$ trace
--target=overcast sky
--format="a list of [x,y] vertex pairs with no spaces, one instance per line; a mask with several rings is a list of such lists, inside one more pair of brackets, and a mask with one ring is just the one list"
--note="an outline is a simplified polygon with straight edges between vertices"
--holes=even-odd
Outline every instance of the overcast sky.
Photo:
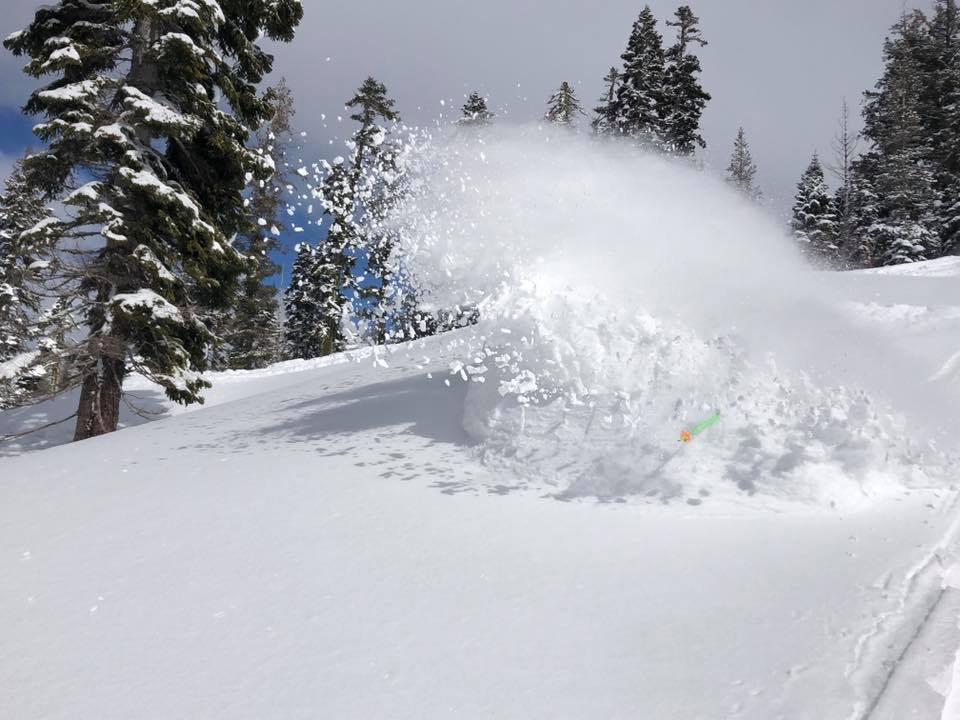
[[[611,65],[617,64],[642,3],[613,0],[304,0],[305,20],[294,43],[277,48],[277,74],[286,76],[297,97],[299,127],[307,132],[318,154],[332,133],[340,134],[334,119],[359,83],[371,73],[386,84],[405,120],[421,123],[460,107],[464,94],[476,89],[488,95],[501,120],[530,120],[542,115],[545,100],[563,79],[574,83],[586,105],[592,106],[601,89],[603,76]],[[701,19],[703,35],[711,44],[701,52],[705,87],[714,95],[703,121],[710,163],[724,167],[737,126],[743,123],[760,170],[762,189],[782,207],[814,150],[827,154],[844,96],[857,112],[862,91],[873,86],[880,72],[883,38],[904,7],[903,0],[693,0],[691,5]],[[0,106],[19,106],[33,83],[19,72],[19,60],[0,50]],[[3,0],[0,37],[22,27],[38,4],[37,0]],[[661,22],[670,17],[680,0],[651,0],[650,5]],[[0,144],[0,152],[13,153],[10,140]],[[319,114],[326,113],[332,125],[324,130]]]

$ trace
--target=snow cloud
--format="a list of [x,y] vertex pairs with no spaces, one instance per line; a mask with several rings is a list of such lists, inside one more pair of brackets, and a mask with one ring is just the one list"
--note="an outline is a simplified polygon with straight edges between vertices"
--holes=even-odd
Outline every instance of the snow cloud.
[[[912,447],[938,439],[951,446],[957,443],[945,430],[960,398],[960,386],[932,385],[922,366],[889,337],[843,312],[850,297],[876,298],[871,276],[816,272],[807,267],[780,225],[721,181],[685,164],[643,154],[626,143],[598,142],[549,127],[532,126],[456,134],[447,142],[438,142],[414,174],[422,186],[402,217],[407,266],[428,302],[441,308],[477,306],[482,319],[463,362],[450,371],[471,383],[464,426],[490,453],[523,460],[521,471],[535,478],[555,478],[573,494],[616,498],[624,493],[678,493],[697,468],[672,462],[670,475],[659,466],[677,449],[677,428],[720,410],[726,431],[712,434],[708,476],[735,480],[729,487],[800,496],[820,502],[857,502],[863,495],[851,476],[887,488],[888,472],[909,477]],[[923,304],[960,305],[960,291],[949,277]],[[840,485],[850,492],[843,501],[836,493]]]

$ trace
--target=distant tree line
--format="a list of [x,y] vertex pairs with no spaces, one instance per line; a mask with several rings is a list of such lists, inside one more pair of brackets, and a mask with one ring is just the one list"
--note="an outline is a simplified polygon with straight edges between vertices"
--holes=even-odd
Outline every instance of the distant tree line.
[[884,43],[884,73],[873,90],[865,92],[862,112],[865,129],[857,136],[849,130],[849,111],[844,103],[839,132],[834,144],[835,159],[832,168],[840,187],[831,193],[821,159],[816,154],[800,179],[790,226],[799,244],[815,263],[834,268],[866,268],[927,260],[960,252],[960,14],[955,0],[936,0],[931,14],[916,10],[904,13]]

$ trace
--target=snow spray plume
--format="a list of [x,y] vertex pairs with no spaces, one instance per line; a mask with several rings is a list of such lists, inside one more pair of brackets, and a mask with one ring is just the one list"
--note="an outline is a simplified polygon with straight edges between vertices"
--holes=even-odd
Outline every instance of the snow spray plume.
[[[926,439],[944,425],[950,399],[941,387],[934,393],[912,359],[899,356],[881,336],[846,320],[842,313],[842,275],[814,273],[773,220],[716,179],[681,163],[643,154],[625,143],[602,142],[549,128],[490,128],[422,148],[408,158],[412,192],[398,216],[404,256],[424,295],[436,306],[478,305],[482,316],[472,365],[455,370],[484,386],[471,391],[465,426],[488,441],[495,425],[509,415],[510,404],[541,409],[561,401],[564,427],[578,403],[593,408],[588,433],[605,424],[625,423],[624,452],[649,453],[676,443],[676,430],[709,410],[722,409],[726,425],[746,424],[762,436],[764,422],[790,429],[763,461],[799,468],[805,457],[783,461],[812,431],[827,449],[857,447],[862,468],[874,467],[863,453],[882,454],[889,438],[923,425]],[[870,402],[874,395],[908,416],[897,424]],[[729,462],[722,471],[730,478],[735,444],[717,453]]]

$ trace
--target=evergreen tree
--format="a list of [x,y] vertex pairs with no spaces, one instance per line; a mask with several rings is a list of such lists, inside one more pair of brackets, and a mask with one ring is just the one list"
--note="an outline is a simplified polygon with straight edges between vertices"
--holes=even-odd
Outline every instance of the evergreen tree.
[[462,108],[462,116],[457,122],[458,125],[470,127],[473,126],[484,126],[489,124],[495,116],[488,110],[487,101],[480,93],[472,92]]
[[934,14],[929,25],[929,46],[922,59],[926,61],[927,91],[919,113],[927,134],[931,139],[928,159],[937,169],[937,187],[941,202],[935,211],[937,224],[943,251],[960,253],[960,111],[960,16],[956,0],[936,0]]
[[350,117],[361,125],[352,137],[354,149],[352,186],[356,191],[367,167],[367,161],[377,154],[387,135],[387,129],[378,124],[378,120],[396,124],[400,119],[399,114],[394,109],[395,102],[388,97],[385,86],[369,76],[346,106],[358,110]]
[[26,350],[26,342],[33,333],[35,315],[40,307],[40,296],[36,287],[30,283],[35,263],[42,262],[47,249],[29,241],[37,235],[22,235],[50,215],[38,194],[27,182],[23,170],[23,160],[15,164],[5,184],[4,192],[0,196],[0,363]]
[[318,271],[318,258],[313,248],[308,243],[299,243],[295,249],[297,254],[292,268],[290,284],[285,292],[284,356],[289,359],[311,359],[323,355],[326,336],[326,319],[321,308],[319,287],[317,287]]
[[730,163],[727,169],[727,182],[737,189],[743,196],[753,201],[760,200],[761,193],[755,184],[755,177],[757,169],[752,157],[743,127],[739,127],[735,141]]
[[356,316],[354,303],[360,291],[360,286],[354,271],[356,255],[360,243],[356,220],[352,170],[342,158],[337,158],[329,169],[322,188],[322,201],[325,213],[330,222],[326,237],[317,250],[316,268],[314,272],[315,294],[322,319],[320,330],[323,338],[320,355],[326,355],[346,349],[348,342],[344,329],[347,321]]
[[573,88],[565,80],[557,91],[548,101],[548,108],[545,119],[554,124],[571,127],[575,124],[576,116],[585,114]]
[[874,92],[867,93],[864,110],[865,134],[876,160],[871,181],[878,198],[875,220],[866,231],[869,235],[867,242],[874,248],[875,260],[884,265],[931,259],[940,253],[940,234],[936,214],[940,201],[936,168],[923,120],[925,83],[922,56],[928,41],[928,26],[922,13],[916,12],[904,16],[894,28],[894,34],[885,44],[885,71]]
[[396,343],[407,342],[417,339],[435,335],[437,331],[436,319],[428,309],[424,308],[421,302],[420,292],[407,274],[402,273],[397,285],[398,302],[396,311],[392,319],[392,326],[389,340]]
[[606,90],[603,96],[599,100],[599,105],[594,108],[595,116],[591,123],[592,130],[599,135],[607,135],[617,132],[616,116],[618,111],[617,100],[617,93],[619,85],[620,75],[615,67],[611,67],[604,79]]
[[45,265],[48,249],[29,240],[38,236],[23,234],[50,215],[37,192],[27,181],[21,159],[14,166],[0,197],[0,363],[11,361],[15,356],[20,358],[16,375],[9,378],[0,377],[0,408],[11,406],[30,389],[36,377],[42,370],[42,365],[38,363],[39,353],[35,352],[29,357],[23,357],[38,338],[37,316],[41,308],[41,298],[35,273]]
[[77,377],[77,370],[71,350],[72,346],[71,338],[81,332],[82,328],[76,319],[73,306],[77,299],[74,293],[62,290],[53,306],[42,311],[37,319],[37,334],[36,347],[39,352],[38,365],[43,368],[42,380],[37,383],[36,392],[53,395],[73,385]]
[[692,156],[698,147],[705,148],[706,144],[699,132],[700,120],[707,103],[712,98],[701,86],[698,77],[702,70],[699,58],[691,51],[694,46],[704,47],[708,43],[700,36],[699,19],[694,15],[689,6],[682,6],[675,12],[676,22],[666,22],[668,26],[677,28],[677,41],[665,54],[667,64],[664,91],[663,139],[667,150],[681,156]]
[[274,115],[258,129],[254,147],[263,157],[268,158],[277,170],[272,178],[255,183],[247,207],[250,229],[238,238],[237,246],[252,262],[241,283],[237,300],[231,312],[224,339],[227,348],[226,363],[230,369],[255,369],[264,367],[277,360],[281,329],[277,320],[278,306],[276,289],[266,281],[280,272],[280,267],[270,256],[279,247],[278,236],[284,226],[280,216],[284,209],[283,194],[289,179],[289,167],[286,161],[292,131],[291,124],[295,112],[292,92],[282,79],[278,85],[268,90],[267,97]]
[[850,189],[845,193],[848,221],[851,225],[849,245],[844,254],[848,264],[854,267],[869,268],[879,264],[874,229],[879,217],[880,199],[875,188],[875,182],[879,160],[875,152],[867,152],[856,159],[852,165]]
[[657,32],[656,19],[647,5],[641,12],[633,27],[626,50],[622,56],[624,64],[617,93],[615,113],[615,123],[618,133],[632,138],[640,145],[646,147],[654,147],[659,145],[665,109],[664,66],[665,61],[661,35]]
[[369,78],[347,105],[358,109],[351,118],[360,123],[360,128],[353,134],[352,183],[353,202],[358,215],[353,221],[357,235],[355,241],[366,265],[362,281],[354,281],[352,288],[356,300],[355,309],[371,324],[372,340],[378,345],[386,342],[387,304],[393,274],[389,264],[395,243],[393,230],[386,223],[387,216],[396,199],[395,195],[400,174],[396,159],[398,150],[389,138],[389,130],[377,122],[398,123],[400,118],[383,84]]
[[177,0],[63,0],[38,9],[29,28],[4,40],[6,48],[31,59],[25,70],[37,78],[53,73],[53,81],[31,95],[24,110],[46,117],[35,129],[49,147],[25,161],[26,178],[49,196],[59,196],[77,176],[91,179],[64,199],[70,211],[38,228],[26,239],[66,245],[90,237],[93,227],[101,240],[72,269],[83,293],[88,335],[76,351],[82,379],[75,440],[116,430],[124,378],[132,369],[159,383],[174,402],[195,403],[208,383],[198,374],[207,369],[208,347],[217,340],[193,310],[229,304],[244,262],[229,240],[246,226],[242,193],[247,173],[266,177],[270,167],[246,147],[250,127],[258,127],[270,112],[269,103],[256,95],[255,86],[272,69],[272,58],[256,44],[263,37],[288,42],[303,14],[299,0],[275,0],[269,3],[182,2]]
[[837,266],[839,258],[839,250],[836,243],[836,220],[833,204],[822,166],[816,153],[799,183],[793,211],[791,226],[794,236],[801,245],[802,251],[817,263],[831,267]]
[[850,261],[852,255],[856,253],[856,235],[855,200],[857,196],[855,184],[854,162],[856,157],[858,141],[850,126],[848,103],[844,100],[837,134],[833,141],[834,162],[830,168],[839,185],[834,197],[834,204],[837,226],[837,243],[841,259],[845,262]]

